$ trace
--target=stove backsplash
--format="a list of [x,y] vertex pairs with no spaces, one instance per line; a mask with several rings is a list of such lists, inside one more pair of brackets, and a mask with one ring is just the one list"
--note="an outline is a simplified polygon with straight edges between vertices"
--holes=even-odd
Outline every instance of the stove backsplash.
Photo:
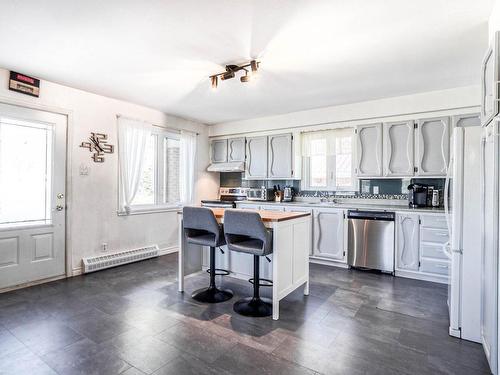
[[439,190],[443,197],[445,182],[445,178],[431,179],[408,178],[396,179],[359,179],[359,190],[350,192],[342,191],[335,192],[333,191],[313,191],[300,189],[300,181],[296,180],[246,180],[242,178],[243,173],[238,172],[220,173],[220,187],[259,187],[264,186],[270,188],[278,185],[282,188],[284,186],[293,186],[297,196],[307,197],[314,196],[326,196],[339,195],[355,197],[367,197],[375,199],[407,199],[407,188],[410,183],[418,183],[425,184]]

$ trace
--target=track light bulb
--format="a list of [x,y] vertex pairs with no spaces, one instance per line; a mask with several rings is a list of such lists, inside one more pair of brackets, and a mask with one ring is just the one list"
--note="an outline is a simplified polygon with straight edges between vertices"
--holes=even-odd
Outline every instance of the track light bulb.
[[211,84],[212,90],[216,91],[218,84],[218,77],[216,76],[212,76],[211,79]]

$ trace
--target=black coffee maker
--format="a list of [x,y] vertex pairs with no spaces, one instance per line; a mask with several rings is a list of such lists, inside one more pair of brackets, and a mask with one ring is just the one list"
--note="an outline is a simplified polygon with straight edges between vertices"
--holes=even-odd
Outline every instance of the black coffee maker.
[[408,187],[408,192],[409,206],[413,208],[422,207],[426,207],[427,205],[428,186],[421,184],[410,184]]

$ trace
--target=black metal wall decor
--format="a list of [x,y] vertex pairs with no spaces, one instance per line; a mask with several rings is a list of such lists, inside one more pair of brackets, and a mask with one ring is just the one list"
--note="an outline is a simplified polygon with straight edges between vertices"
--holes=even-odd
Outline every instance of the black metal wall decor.
[[94,152],[91,158],[94,162],[99,163],[104,163],[104,154],[112,154],[114,151],[114,146],[107,143],[107,134],[97,133],[92,132],[89,138],[89,142],[82,142],[79,147],[88,148],[90,152]]

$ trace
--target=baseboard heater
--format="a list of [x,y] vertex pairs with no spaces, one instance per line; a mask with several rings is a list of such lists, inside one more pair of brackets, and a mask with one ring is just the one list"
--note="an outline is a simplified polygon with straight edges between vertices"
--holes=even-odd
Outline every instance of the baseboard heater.
[[83,272],[86,273],[93,272],[117,266],[125,264],[139,261],[159,256],[159,250],[158,245],[153,245],[151,246],[118,252],[93,257],[83,258]]

